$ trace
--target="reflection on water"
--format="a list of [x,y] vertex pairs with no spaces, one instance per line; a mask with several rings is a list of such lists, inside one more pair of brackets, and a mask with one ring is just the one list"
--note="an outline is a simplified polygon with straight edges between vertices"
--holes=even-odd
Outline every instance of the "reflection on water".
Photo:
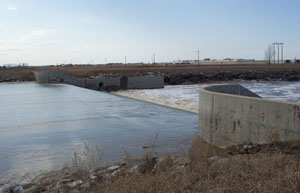
[[34,83],[20,83],[16,84],[0,84],[0,179],[5,180],[15,175],[19,176],[32,171],[39,172],[59,167],[70,161],[74,151],[79,150],[84,142],[105,148],[104,163],[109,163],[123,159],[125,150],[134,156],[143,154],[146,150],[141,147],[147,143],[151,143],[151,139],[159,132],[156,152],[172,151],[181,144],[186,149],[185,142],[191,139],[193,135],[197,135],[198,121],[197,115],[134,100],[123,98],[108,94],[67,85],[41,85]]

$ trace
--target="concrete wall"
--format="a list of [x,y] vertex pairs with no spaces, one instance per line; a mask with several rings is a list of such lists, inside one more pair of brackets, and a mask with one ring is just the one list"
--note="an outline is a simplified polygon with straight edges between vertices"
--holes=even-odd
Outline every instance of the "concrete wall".
[[128,80],[127,89],[141,89],[154,88],[163,88],[164,86],[164,77],[162,76],[142,76],[138,77],[128,77]]
[[64,83],[77,86],[80,87],[86,88],[86,86],[87,84],[85,79],[77,79],[68,75],[67,75],[63,73],[60,75],[62,75],[64,82]]
[[64,74],[60,72],[34,72],[34,76],[35,76],[37,82],[42,83],[59,83],[64,82],[63,76]]
[[35,76],[37,82],[40,83],[64,83],[73,85],[86,88],[86,80],[81,79],[77,79],[65,74],[62,72],[34,72],[34,76]]
[[94,79],[77,79],[61,72],[34,72],[35,77],[38,83],[64,83],[91,89],[98,90],[115,91],[121,89],[143,89],[160,88],[164,88],[164,76],[151,76],[129,77],[102,77]]
[[87,79],[87,85],[86,87],[91,89],[98,90],[111,90],[120,89],[120,78],[116,77],[102,77],[104,78],[91,79]]
[[[199,134],[203,139],[212,144],[219,146],[227,146],[235,144],[248,143],[257,143],[262,144],[277,140],[279,141],[300,140],[300,104],[296,103],[283,102],[263,99],[251,94],[251,91],[247,92],[236,85],[217,85],[200,89],[199,96]],[[233,95],[237,93],[242,95]],[[232,94],[226,94],[226,92],[230,93]]]

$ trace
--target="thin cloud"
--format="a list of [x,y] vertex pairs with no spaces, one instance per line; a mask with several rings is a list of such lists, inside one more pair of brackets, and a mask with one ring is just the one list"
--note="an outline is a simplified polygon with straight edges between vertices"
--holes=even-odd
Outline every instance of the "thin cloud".
[[36,40],[38,40],[46,36],[49,32],[49,30],[37,30],[23,36],[16,41],[20,43],[30,42]]
[[39,47],[50,46],[55,45],[59,43],[57,40],[53,40],[45,42],[44,42],[37,44],[35,45]]
[[17,11],[19,9],[16,7],[10,6],[6,8],[8,9],[6,10],[13,11]]
[[4,49],[0,49],[0,53],[4,53],[13,52],[18,52],[23,50],[20,48],[6,48]]

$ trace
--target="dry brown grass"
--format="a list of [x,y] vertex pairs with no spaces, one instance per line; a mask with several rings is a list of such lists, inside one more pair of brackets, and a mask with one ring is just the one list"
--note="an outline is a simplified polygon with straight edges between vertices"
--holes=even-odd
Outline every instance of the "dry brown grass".
[[[289,149],[296,146],[292,143],[279,143],[278,146],[273,144],[265,147],[262,153],[229,156],[226,151],[212,146],[198,139],[194,143],[189,153],[192,162],[185,168],[170,169],[168,172],[160,173],[154,173],[140,174],[128,176],[115,181],[100,184],[91,192],[104,193],[123,193],[142,192],[153,193],[162,192],[166,193],[185,192],[200,192],[233,193],[256,192],[268,193],[285,192],[300,192],[300,175],[299,162],[300,160],[299,151],[289,154],[280,153],[272,151],[267,151],[266,149],[272,149],[276,146],[277,149],[285,148]],[[228,156],[229,161],[223,162],[217,162],[211,163],[206,159],[214,155]],[[298,147],[299,142],[295,145]]]
[[[78,189],[81,191],[97,193],[180,193],[184,192],[191,193],[195,192],[230,193],[237,193],[256,192],[263,193],[300,192],[300,141],[286,142],[272,142],[274,143],[259,146],[260,151],[249,154],[238,154],[230,155],[229,153],[238,147],[243,147],[244,145],[235,146],[225,149],[221,149],[211,145],[195,136],[191,147],[187,155],[190,160],[189,164],[185,166],[171,167],[165,171],[158,172],[150,171],[143,173],[130,173],[118,177],[113,180],[106,180],[100,179],[92,184],[91,188],[87,189]],[[72,167],[66,167],[59,171],[43,174],[31,180],[31,183],[36,186],[41,187],[40,191],[46,191],[48,187],[55,187],[57,181],[67,174],[72,176],[77,175],[76,178],[85,181],[89,179],[89,174],[87,170],[97,167],[101,160],[103,153],[99,148],[95,148],[85,145],[84,150],[74,157]],[[212,161],[208,158],[219,155],[223,161]],[[148,153],[143,159],[151,159],[151,153]],[[154,146],[157,136],[153,140],[152,148]]]
[[132,66],[128,67],[122,66],[83,66],[63,67],[59,66],[37,67],[15,68],[0,68],[0,79],[5,79],[14,78],[21,81],[33,81],[34,77],[32,71],[61,71],[78,78],[85,78],[91,76],[95,76],[101,74],[113,74],[120,75],[118,74],[126,75],[134,73],[145,73],[149,72],[158,73],[181,73],[186,72],[197,73],[206,72],[229,71],[249,71],[253,70],[262,71],[267,71],[292,70],[300,71],[300,65],[295,64],[273,65],[246,65],[242,64],[240,65],[234,64],[236,65],[202,65],[194,66],[190,65],[172,66],[166,66],[168,67],[160,66]]
[[[87,66],[65,67],[59,67],[45,68],[48,70],[57,70],[62,71],[71,75],[78,78],[85,78],[91,76],[95,76],[101,74],[118,74],[127,75],[133,73],[145,73],[149,72],[158,73],[180,73],[187,72],[195,73],[206,72],[229,71],[248,71],[252,70],[265,71],[272,71],[287,70],[291,69],[295,70],[300,71],[300,65],[276,65],[272,66],[262,65],[210,65],[201,66],[203,65],[195,66],[183,65],[185,66],[170,66],[166,67],[162,66],[152,66],[128,67],[120,66],[114,67],[106,66],[108,67],[98,66]],[[44,70],[46,69],[41,69]]]
[[26,68],[0,68],[0,80],[7,80],[12,79],[12,81],[34,81],[35,79],[33,73],[33,69],[35,68],[28,67]]

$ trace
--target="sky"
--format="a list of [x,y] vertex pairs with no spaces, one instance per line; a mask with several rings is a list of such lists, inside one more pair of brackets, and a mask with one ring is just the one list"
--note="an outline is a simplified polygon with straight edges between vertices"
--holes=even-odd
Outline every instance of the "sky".
[[157,62],[164,62],[188,59],[197,59],[197,50],[200,50],[200,59],[207,58],[221,59],[230,58],[264,59],[266,47],[273,42],[284,42],[284,59],[300,58],[300,0],[294,0],[0,0],[0,65],[14,63],[27,63],[31,65],[54,65],[63,63],[84,64],[91,63],[98,64],[114,62],[124,62],[125,55],[128,63],[142,62],[146,63],[151,62],[154,54]]

